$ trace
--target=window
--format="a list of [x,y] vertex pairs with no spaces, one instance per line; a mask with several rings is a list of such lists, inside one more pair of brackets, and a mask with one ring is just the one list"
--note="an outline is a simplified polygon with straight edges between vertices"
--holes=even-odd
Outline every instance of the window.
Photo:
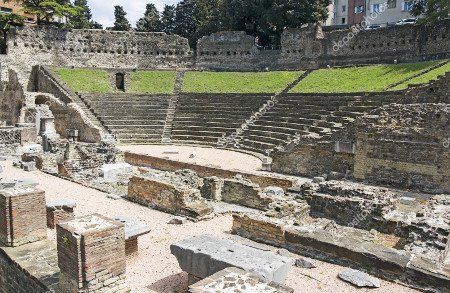
[[346,10],[346,6],[344,5],[342,5],[342,12],[345,12]]
[[375,4],[371,5],[371,12],[378,13],[382,10],[382,4]]
[[346,24],[346,18],[345,17],[341,19],[341,24]]
[[413,4],[412,0],[411,2],[407,1],[409,2],[403,2],[402,5],[402,11],[411,11]]
[[13,11],[11,8],[1,7],[0,6],[0,11],[3,13],[11,14]]
[[364,6],[362,5],[358,6],[356,6],[355,9],[355,13],[363,13],[364,11]]
[[398,0],[389,0],[387,1],[388,5],[388,8],[396,8],[396,1]]

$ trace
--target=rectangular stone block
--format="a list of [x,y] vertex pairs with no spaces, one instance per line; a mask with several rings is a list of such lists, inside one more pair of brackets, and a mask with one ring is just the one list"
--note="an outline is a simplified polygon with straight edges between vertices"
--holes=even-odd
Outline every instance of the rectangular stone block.
[[171,251],[176,257],[182,270],[200,278],[206,278],[228,267],[236,267],[252,273],[268,281],[273,281],[282,284],[285,280],[293,261],[289,258],[277,255],[269,251],[264,251],[228,240],[223,239],[208,235],[199,235],[178,242],[170,246]]
[[15,188],[5,189],[0,191],[0,240],[3,245],[10,246],[19,246],[24,244],[46,239],[47,235],[46,224],[45,192],[33,187],[17,187]]
[[268,282],[250,273],[234,267],[230,267],[212,275],[212,276],[199,281],[189,287],[189,293],[199,293],[222,292],[225,287],[231,292],[258,292],[265,293],[263,292],[289,293],[293,293],[294,289],[272,282]]
[[[57,235],[58,265],[61,271],[59,290],[69,292],[102,292],[107,288],[113,292],[117,292],[124,286],[125,282],[126,263],[125,260],[125,238],[124,225],[117,221],[102,216],[97,214],[87,216],[78,218],[57,225]],[[129,292],[126,286],[124,292]]]

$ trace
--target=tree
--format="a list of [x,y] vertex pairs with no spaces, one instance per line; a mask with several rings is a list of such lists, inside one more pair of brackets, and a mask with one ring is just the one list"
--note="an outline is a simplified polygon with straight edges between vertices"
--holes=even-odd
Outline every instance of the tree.
[[296,28],[307,23],[315,23],[326,19],[328,15],[328,6],[331,0],[223,0],[220,11],[219,20],[222,29],[233,30],[243,30],[252,35],[257,36],[265,43],[270,43],[272,38],[274,38],[275,45],[279,45],[283,30],[287,27]]
[[419,22],[431,24],[435,22],[449,17],[450,13],[450,1],[446,0],[414,0],[412,9],[411,14],[416,17],[422,15],[425,17],[421,19],[420,18]]
[[177,4],[175,15],[175,25],[174,32],[179,35],[183,37],[188,38],[191,46],[195,46],[196,38],[197,27],[194,19],[195,9],[195,0],[184,0]]
[[151,3],[146,5],[146,10],[143,18],[139,19],[136,25],[137,31],[144,32],[155,32],[160,30],[161,26],[159,13],[157,9],[154,4]]
[[76,29],[88,29],[92,28],[92,16],[89,6],[88,8],[87,0],[75,0],[74,2],[74,6],[80,9],[80,14],[69,19],[70,26]]
[[175,9],[176,9],[174,5],[165,5],[163,11],[161,15],[161,19],[160,23],[161,27],[161,31],[168,33],[173,33],[175,30]]
[[115,21],[114,25],[113,30],[120,31],[126,31],[130,30],[130,24],[126,17],[127,13],[124,10],[122,6],[116,5],[118,6],[114,6],[115,11],[114,13],[115,17]]
[[9,2],[13,1],[24,7],[23,11],[26,13],[32,14],[36,16],[37,22],[38,25],[54,23],[56,18],[69,18],[79,16],[81,11],[67,0],[5,0],[5,2]]

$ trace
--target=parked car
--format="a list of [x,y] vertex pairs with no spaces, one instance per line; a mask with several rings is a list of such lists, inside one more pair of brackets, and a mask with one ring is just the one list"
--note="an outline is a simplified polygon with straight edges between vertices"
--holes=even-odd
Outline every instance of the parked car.
[[383,26],[379,25],[370,25],[366,27],[365,30],[374,30],[379,29]]
[[402,25],[415,24],[417,21],[417,19],[413,18],[409,18],[407,19],[403,19],[397,22],[396,25]]

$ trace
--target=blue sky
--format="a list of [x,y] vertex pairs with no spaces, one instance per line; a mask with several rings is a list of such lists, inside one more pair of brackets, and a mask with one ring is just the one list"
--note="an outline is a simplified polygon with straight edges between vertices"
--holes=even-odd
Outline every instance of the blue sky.
[[135,26],[136,21],[144,15],[145,9],[146,4],[151,3],[155,4],[159,11],[161,11],[165,4],[174,4],[178,2],[178,0],[88,0],[88,4],[91,9],[93,15],[93,19],[98,22],[104,25],[105,28],[113,25],[114,21],[114,5],[122,5],[127,13],[127,17],[130,22],[132,26]]

